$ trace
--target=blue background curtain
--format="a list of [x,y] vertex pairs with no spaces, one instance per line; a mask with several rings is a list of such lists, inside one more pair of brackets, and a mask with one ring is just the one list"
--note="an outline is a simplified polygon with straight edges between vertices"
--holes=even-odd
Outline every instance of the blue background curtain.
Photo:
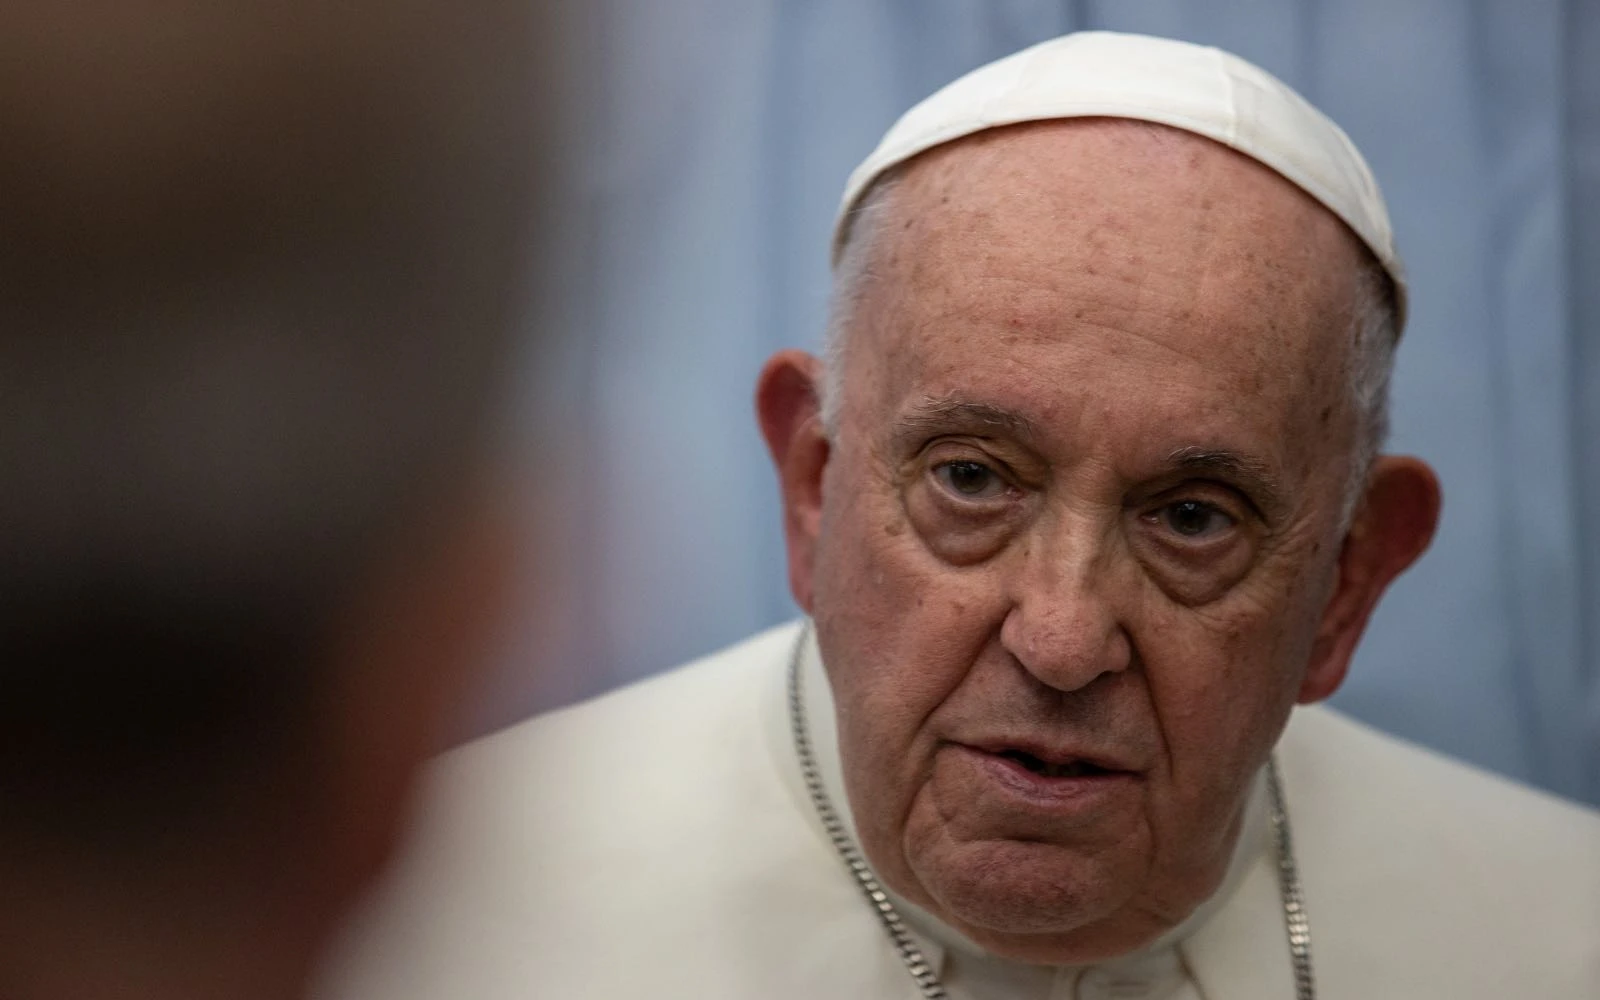
[[1413,282],[1413,309],[1396,370],[1392,450],[1421,454],[1440,471],[1447,503],[1436,546],[1382,604],[1337,705],[1386,729],[1569,796],[1600,802],[1600,265],[1600,3],[1550,0],[1107,0],[591,0],[582,51],[585,113],[571,143],[576,186],[560,276],[561,320],[578,334],[565,357],[547,362],[525,395],[577,429],[573,443],[521,442],[521,465],[540,505],[560,515],[529,561],[553,576],[554,610],[508,623],[502,668],[474,725],[481,729],[669,667],[795,614],[786,587],[775,488],[751,415],[751,384],[764,357],[783,345],[817,346],[824,321],[829,227],[846,174],[901,112],[944,83],[983,63],[1066,30],[1101,28],[1160,34],[1228,48],[1280,76],[1341,123],[1367,155],[1387,196]]

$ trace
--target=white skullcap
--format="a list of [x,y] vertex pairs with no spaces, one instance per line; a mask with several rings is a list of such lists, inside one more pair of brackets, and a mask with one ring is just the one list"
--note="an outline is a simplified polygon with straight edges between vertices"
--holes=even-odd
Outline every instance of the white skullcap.
[[1046,41],[975,70],[936,92],[902,116],[849,178],[834,229],[833,260],[837,265],[851,210],[873,181],[886,171],[931,148],[988,129],[1025,122],[1082,117],[1114,117],[1159,123],[1208,137],[1265,164],[1310,194],[1338,217],[1367,245],[1395,282],[1398,327],[1404,324],[1406,305],[1405,269],[1396,249],[1385,203],[1366,162],[1343,131],[1288,86],[1255,65],[1220,50],[1171,39],[1098,31],[1071,34]]

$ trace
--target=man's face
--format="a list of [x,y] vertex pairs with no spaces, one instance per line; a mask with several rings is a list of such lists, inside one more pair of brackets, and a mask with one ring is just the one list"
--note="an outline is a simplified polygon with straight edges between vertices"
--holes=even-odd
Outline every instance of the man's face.
[[1342,224],[1295,187],[1255,162],[1195,136],[1126,122],[1075,121],[990,132],[919,158],[892,192],[873,252],[874,277],[853,319],[837,433],[822,474],[821,520],[808,582],[822,651],[836,696],[846,784],[865,850],[888,884],[997,952],[1038,960],[1088,960],[1132,949],[1180,921],[1221,882],[1250,787],[1298,698],[1325,691],[1312,650],[1334,584],[1356,420],[1346,396],[1356,248]]

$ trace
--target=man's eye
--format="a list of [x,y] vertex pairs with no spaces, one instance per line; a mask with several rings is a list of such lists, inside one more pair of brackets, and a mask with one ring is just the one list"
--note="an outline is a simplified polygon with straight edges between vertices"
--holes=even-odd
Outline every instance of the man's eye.
[[1234,526],[1235,519],[1219,508],[1211,504],[1193,500],[1185,500],[1170,504],[1158,511],[1156,517],[1169,529],[1176,534],[1190,539],[1203,540],[1214,536]]
[[1003,495],[1006,490],[1006,484],[993,470],[979,462],[961,460],[941,463],[933,468],[933,474],[949,492],[962,499],[977,500],[990,499]]

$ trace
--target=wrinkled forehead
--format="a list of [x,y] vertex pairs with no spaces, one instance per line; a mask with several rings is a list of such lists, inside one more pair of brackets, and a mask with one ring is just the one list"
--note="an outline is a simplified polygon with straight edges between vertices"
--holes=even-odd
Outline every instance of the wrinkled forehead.
[[[1261,164],[1202,137],[1146,122],[1081,118],[993,130],[929,151],[896,173],[874,217],[857,226],[851,251],[866,253],[863,299],[883,307],[871,328],[890,335],[933,334],[943,329],[938,316],[1003,303],[1024,328],[1056,327],[1073,316],[1084,325],[1126,324],[1132,332],[1183,336],[1215,352],[1240,353],[1263,362],[1324,365],[1347,353],[1358,272],[1367,252],[1339,219],[1304,192]],[[884,322],[893,315],[922,318],[922,323]]]
[[1010,410],[1043,425],[1082,428],[1087,420],[1116,436],[1105,447],[1134,449],[1229,445],[1293,466],[1295,449],[1326,441],[1312,465],[1346,447],[1356,419],[1349,403],[1353,308],[1364,249],[1333,214],[1272,171],[1209,140],[1147,123],[1083,119],[997,130],[949,145],[907,164],[858,233],[865,275],[851,322],[845,381],[866,389],[863,412],[884,432],[922,399],[960,397]]

